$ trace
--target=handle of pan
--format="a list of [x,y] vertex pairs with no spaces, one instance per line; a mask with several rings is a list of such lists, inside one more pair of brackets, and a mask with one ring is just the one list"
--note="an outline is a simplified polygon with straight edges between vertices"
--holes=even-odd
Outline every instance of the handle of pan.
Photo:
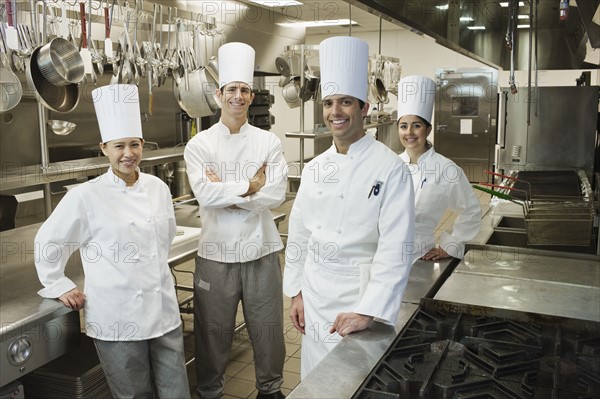
[[85,5],[84,1],[79,3],[80,7],[80,11],[81,29],[81,48],[83,49],[87,49],[87,37],[86,16]]
[[487,174],[496,176],[509,179],[509,180],[518,181],[522,181],[518,179],[510,176],[494,172],[493,172],[489,170],[485,170],[486,175]]
[[472,187],[476,189],[497,197],[503,199],[513,202],[516,202],[512,197],[506,194],[499,192],[495,190],[485,188],[477,185],[473,185]]
[[489,183],[479,182],[478,184],[483,186],[487,186],[501,189],[505,189],[511,191],[516,191],[524,193],[526,202],[527,201],[529,201],[529,193],[525,190],[518,189],[513,187],[498,185],[493,184]]
[[521,202],[519,202],[514,199],[509,195],[499,192],[495,190],[489,189],[476,185],[472,185],[472,187],[478,190],[485,192],[489,194],[505,200],[512,202],[521,206],[523,210],[524,217],[527,217],[529,211],[527,205]]

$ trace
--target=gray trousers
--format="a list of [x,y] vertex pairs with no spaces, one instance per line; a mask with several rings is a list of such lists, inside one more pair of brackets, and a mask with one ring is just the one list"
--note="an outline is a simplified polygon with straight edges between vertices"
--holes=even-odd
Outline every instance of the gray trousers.
[[243,263],[221,263],[197,257],[194,281],[195,341],[196,359],[197,391],[203,399],[217,398],[223,395],[225,371],[229,359],[235,327],[235,320],[239,301],[242,301],[244,318],[247,330],[252,343],[256,377],[256,388],[263,393],[271,393],[279,390],[283,381],[283,366],[285,358],[285,347],[283,333],[283,306],[282,279],[278,253],[272,253],[254,261]]
[[181,326],[162,336],[148,340],[136,341],[106,341],[94,339],[95,346],[112,394],[115,399],[129,398],[190,399],[190,394],[185,362],[182,330]]

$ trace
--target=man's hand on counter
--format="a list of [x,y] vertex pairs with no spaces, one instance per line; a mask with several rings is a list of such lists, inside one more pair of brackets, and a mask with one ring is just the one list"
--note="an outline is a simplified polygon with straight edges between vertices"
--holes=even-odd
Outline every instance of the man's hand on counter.
[[435,247],[428,251],[421,259],[424,260],[437,260],[444,259],[452,257],[440,247]]
[[302,293],[300,292],[297,296],[293,297],[291,301],[290,312],[290,317],[292,321],[295,328],[303,334],[305,334],[304,306],[303,303]]
[[84,293],[77,288],[75,288],[62,295],[58,298],[65,306],[77,311],[82,309],[84,306],[86,298]]
[[369,327],[374,317],[355,313],[350,313],[339,313],[336,318],[332,326],[328,332],[333,333],[337,331],[340,336],[345,336],[353,332],[363,330]]

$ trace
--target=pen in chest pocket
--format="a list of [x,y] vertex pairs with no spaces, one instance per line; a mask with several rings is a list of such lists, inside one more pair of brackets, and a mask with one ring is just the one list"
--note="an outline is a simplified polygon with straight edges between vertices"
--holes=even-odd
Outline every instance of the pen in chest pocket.
[[427,180],[426,178],[422,180],[420,186],[421,190],[422,189]]
[[383,182],[378,180],[376,180],[371,188],[371,189],[368,195],[368,198],[371,198],[372,195],[378,196],[379,193],[383,184]]

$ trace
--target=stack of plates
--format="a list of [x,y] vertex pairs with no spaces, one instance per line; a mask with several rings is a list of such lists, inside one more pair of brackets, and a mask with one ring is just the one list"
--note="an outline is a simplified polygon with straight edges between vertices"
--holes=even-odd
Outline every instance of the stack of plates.
[[26,375],[22,380],[28,399],[44,399],[57,398],[89,399],[112,398],[92,340],[86,336],[82,336],[81,347],[73,349],[68,353]]

